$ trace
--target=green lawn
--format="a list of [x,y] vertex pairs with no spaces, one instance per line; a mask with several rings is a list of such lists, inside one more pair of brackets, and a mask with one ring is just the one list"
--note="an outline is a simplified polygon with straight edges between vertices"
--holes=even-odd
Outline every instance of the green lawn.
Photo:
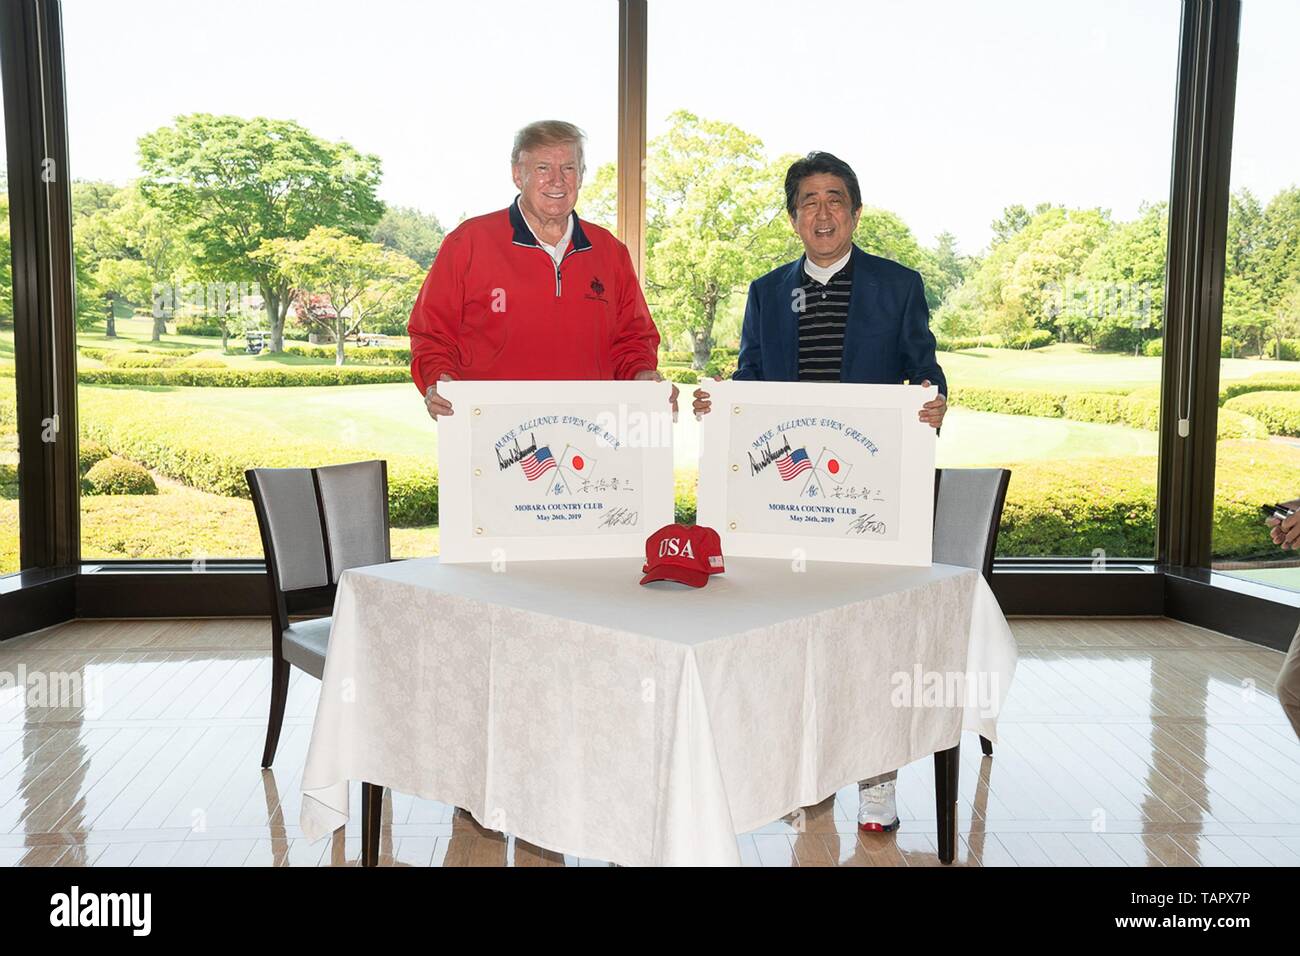
[[[1097,353],[1080,344],[1060,344],[1033,350],[979,349],[952,353],[939,353],[938,360],[951,386],[1039,389],[1066,392],[1087,391],[1129,391],[1145,386],[1157,386],[1160,381],[1161,358],[1111,353]],[[1223,382],[1242,379],[1261,373],[1293,372],[1300,368],[1298,362],[1252,359],[1220,359],[1220,377]]]

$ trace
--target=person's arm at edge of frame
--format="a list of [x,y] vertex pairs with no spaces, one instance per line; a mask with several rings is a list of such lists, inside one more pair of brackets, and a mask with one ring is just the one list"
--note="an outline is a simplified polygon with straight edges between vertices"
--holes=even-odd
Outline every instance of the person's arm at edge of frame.
[[407,329],[411,348],[411,372],[414,383],[425,399],[426,408],[433,419],[454,413],[451,404],[437,393],[437,382],[452,379],[451,371],[459,367],[458,337],[462,318],[464,298],[463,268],[465,264],[461,238],[453,232],[442,243],[413,306]]
[[934,426],[938,435],[947,404],[947,387],[946,378],[936,359],[936,340],[929,326],[930,316],[925,297],[923,281],[919,274],[914,274],[905,305],[900,340],[905,376],[910,383],[925,385],[932,384],[938,387],[938,396],[923,405],[918,417]]
[[[663,381],[663,376],[658,370],[658,350],[660,335],[651,315],[626,246],[618,241],[618,275],[617,279],[618,299],[615,318],[616,326],[611,344],[611,359],[614,378],[618,380],[640,380]],[[670,405],[675,421],[677,413],[678,387],[673,382],[670,397]]]

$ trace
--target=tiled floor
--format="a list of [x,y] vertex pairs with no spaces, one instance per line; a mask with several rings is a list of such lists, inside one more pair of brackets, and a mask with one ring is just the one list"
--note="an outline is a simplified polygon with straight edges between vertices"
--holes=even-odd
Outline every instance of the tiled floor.
[[[1282,654],[1168,620],[1012,620],[1021,658],[992,759],[983,759],[972,734],[962,742],[958,864],[1009,866],[1300,865],[1300,748],[1271,691]],[[81,621],[0,644],[0,865],[350,865],[359,855],[357,820],[332,839],[307,844],[299,831],[300,782],[319,684],[295,669],[275,770],[259,769],[269,691],[269,627],[264,621],[180,621]],[[901,829],[892,835],[857,833],[855,788],[738,839],[748,865],[937,865],[932,762],[925,759],[901,770],[898,788]],[[396,794],[385,804],[381,862],[399,865],[605,865],[540,849],[484,828],[446,805]]]

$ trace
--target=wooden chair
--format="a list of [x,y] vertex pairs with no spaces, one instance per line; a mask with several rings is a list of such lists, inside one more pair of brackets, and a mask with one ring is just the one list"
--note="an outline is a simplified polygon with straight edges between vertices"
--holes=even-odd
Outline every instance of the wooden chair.
[[[1011,474],[1009,469],[936,469],[933,545],[933,562],[972,568],[979,571],[990,585],[1001,517]],[[980,735],[983,755],[992,756],[992,742]]]
[[289,614],[317,613],[332,606],[337,583],[344,569],[390,562],[391,558],[386,463],[380,460],[312,468],[258,468],[245,471],[257,518],[270,583],[273,677],[271,703],[262,767],[270,768],[276,751],[285,709],[291,666],[295,666],[320,679],[323,673],[332,617],[326,616],[290,623]]

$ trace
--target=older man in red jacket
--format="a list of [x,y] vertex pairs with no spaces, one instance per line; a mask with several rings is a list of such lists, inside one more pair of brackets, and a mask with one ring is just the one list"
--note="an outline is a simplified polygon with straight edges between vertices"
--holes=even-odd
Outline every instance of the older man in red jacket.
[[509,208],[467,220],[446,236],[417,298],[408,325],[412,351],[411,372],[432,418],[452,414],[451,404],[438,394],[438,382],[453,379],[573,380],[578,379],[662,380],[657,368],[659,336],[642,293],[626,247],[607,230],[579,219],[574,211],[584,173],[583,132],[569,122],[543,121],[528,125],[515,136],[511,174],[520,194]]

